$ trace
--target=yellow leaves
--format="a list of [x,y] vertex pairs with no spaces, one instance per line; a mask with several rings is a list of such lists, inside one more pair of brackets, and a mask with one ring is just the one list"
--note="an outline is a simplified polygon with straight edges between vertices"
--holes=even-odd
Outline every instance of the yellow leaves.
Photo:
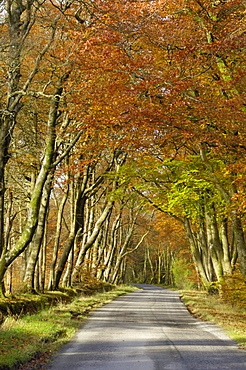
[[231,176],[231,172],[228,170],[227,170],[223,172],[223,177],[230,177]]
[[234,304],[240,307],[246,307],[246,288],[245,279],[242,275],[237,269],[232,275],[228,275],[224,276],[224,278],[221,284],[221,293],[222,297],[225,301],[229,302],[233,305]]

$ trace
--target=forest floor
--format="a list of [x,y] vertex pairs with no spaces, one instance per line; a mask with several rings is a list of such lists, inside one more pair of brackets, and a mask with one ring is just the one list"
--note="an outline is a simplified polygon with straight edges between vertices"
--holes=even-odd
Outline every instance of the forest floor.
[[[120,286],[114,288],[107,292],[95,293],[91,290],[90,295],[85,294],[69,299],[61,299],[58,291],[57,294],[57,299],[61,301],[55,305],[46,303],[46,308],[34,313],[22,315],[9,315],[5,317],[0,328],[0,370],[44,370],[53,354],[58,350],[61,345],[65,343],[73,336],[75,332],[88,316],[92,310],[109,302],[121,295],[135,290],[137,288],[126,286]],[[184,291],[180,291],[182,300],[190,312],[200,320],[211,321],[221,326],[231,338],[235,340],[240,348],[246,349],[246,307],[241,307],[224,302],[218,295],[210,295],[203,291]]]

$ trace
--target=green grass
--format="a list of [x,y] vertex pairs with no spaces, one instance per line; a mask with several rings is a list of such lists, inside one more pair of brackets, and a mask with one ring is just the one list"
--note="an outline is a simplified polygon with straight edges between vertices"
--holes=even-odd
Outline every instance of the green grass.
[[[16,316],[8,316],[0,327],[0,370],[10,369],[19,364],[25,364],[20,368],[27,370],[25,363],[33,361],[33,366],[28,368],[33,369],[38,368],[39,362],[43,363],[48,360],[55,351],[72,337],[79,326],[87,317],[92,310],[109,302],[121,295],[136,290],[136,288],[127,286],[121,286],[105,293],[96,293],[90,296],[81,296],[76,298],[70,303],[59,303],[58,305],[46,309],[34,314],[28,314],[22,317]],[[246,349],[246,309],[238,307],[235,304],[231,305],[225,302],[218,296],[209,295],[205,292],[199,291],[192,291],[182,290],[180,292],[183,300],[189,310],[198,318],[202,320],[211,321],[221,326],[232,339],[236,340],[240,347]]]
[[8,316],[0,327],[0,369],[10,369],[18,364],[22,364],[27,362],[34,358],[38,355],[43,360],[49,358],[59,347],[71,338],[79,326],[86,318],[92,310],[105,304],[111,301],[117,297],[126,293],[136,290],[136,288],[127,286],[122,286],[116,288],[111,291],[104,293],[97,293],[88,297],[82,296],[73,300],[70,304],[65,304],[61,303],[54,307],[43,310],[35,314],[28,314],[20,318]]
[[215,323],[223,328],[229,337],[230,336],[233,340],[235,340],[240,348],[246,349],[246,308],[236,304],[235,301],[231,304],[222,299],[217,295],[210,295],[206,292],[202,291],[190,291],[184,290],[180,292],[183,300],[189,311],[198,318],[205,321],[210,321]]

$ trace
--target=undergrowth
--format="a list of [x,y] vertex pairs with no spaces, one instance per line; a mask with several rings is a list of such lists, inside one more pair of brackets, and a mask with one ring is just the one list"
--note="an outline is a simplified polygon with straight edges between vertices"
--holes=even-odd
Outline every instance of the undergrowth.
[[136,288],[127,286],[121,286],[104,293],[97,293],[90,296],[81,296],[75,299],[69,304],[61,303],[54,307],[50,307],[35,314],[28,314],[22,317],[8,316],[4,321],[0,328],[0,370],[15,369],[31,360],[35,358],[48,359],[60,346],[71,338],[79,326],[93,309],[111,301],[115,298],[126,293],[136,290]]

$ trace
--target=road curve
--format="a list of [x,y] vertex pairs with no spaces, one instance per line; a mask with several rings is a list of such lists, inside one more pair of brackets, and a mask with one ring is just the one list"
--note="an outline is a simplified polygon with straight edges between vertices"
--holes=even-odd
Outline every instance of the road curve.
[[51,362],[48,369],[55,370],[155,370],[161,369],[180,370],[237,370],[246,369],[246,352],[237,348],[234,342],[227,337],[222,330],[212,324],[199,321],[190,315],[180,300],[179,293],[149,285],[138,285],[143,289],[118,298],[93,312],[72,340],[62,348]]

